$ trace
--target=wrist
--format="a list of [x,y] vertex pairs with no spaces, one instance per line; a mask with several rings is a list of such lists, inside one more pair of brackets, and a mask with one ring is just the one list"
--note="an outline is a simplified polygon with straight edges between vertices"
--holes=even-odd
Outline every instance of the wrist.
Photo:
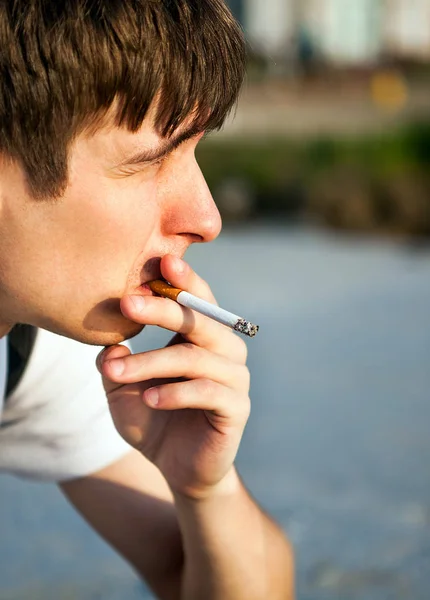
[[187,504],[206,504],[219,499],[231,497],[237,494],[241,488],[241,482],[237,472],[233,465],[230,470],[220,482],[213,486],[194,489],[181,492],[172,491],[175,503],[180,505]]

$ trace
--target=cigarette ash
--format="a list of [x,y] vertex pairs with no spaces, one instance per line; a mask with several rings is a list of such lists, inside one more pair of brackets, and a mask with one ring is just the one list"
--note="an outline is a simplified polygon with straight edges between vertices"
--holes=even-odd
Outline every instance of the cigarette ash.
[[234,330],[240,333],[248,336],[252,338],[256,336],[259,330],[259,326],[255,325],[250,322],[243,319],[240,319],[236,324],[234,327]]

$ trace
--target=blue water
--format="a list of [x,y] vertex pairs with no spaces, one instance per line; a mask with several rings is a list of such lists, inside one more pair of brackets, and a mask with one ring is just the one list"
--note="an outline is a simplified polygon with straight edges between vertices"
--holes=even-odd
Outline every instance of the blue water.
[[[430,591],[430,250],[365,239],[350,239],[312,231],[262,225],[225,232],[216,244],[193,248],[189,255],[192,265],[212,284],[221,305],[261,324],[260,336],[249,341],[253,410],[238,459],[239,470],[256,499],[278,520],[296,546],[298,567],[298,597],[303,600],[429,600]],[[3,476],[0,480],[0,600],[96,599],[115,600],[151,598],[126,564],[101,542],[71,509],[55,487],[24,482]],[[167,338],[153,329],[136,341],[136,350],[156,346]]]

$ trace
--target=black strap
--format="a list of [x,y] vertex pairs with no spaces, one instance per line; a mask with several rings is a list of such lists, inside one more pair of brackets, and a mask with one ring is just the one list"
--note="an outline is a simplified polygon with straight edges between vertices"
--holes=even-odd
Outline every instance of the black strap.
[[7,385],[6,390],[6,397],[10,396],[16,388],[23,375],[27,365],[36,340],[37,328],[27,325],[16,325],[8,335],[8,352],[9,356],[8,367]]

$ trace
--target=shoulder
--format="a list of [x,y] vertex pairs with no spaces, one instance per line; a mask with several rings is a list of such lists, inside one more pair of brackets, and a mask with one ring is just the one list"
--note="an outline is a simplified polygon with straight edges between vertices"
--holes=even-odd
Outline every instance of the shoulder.
[[130,449],[114,428],[100,377],[95,362],[101,348],[88,346],[43,330],[38,330],[31,355],[21,380],[6,402],[0,433],[0,468],[31,477],[56,481],[87,475],[117,460]]
[[69,396],[82,392],[89,384],[99,382],[99,377],[95,365],[96,358],[101,348],[88,346],[44,330],[40,329],[35,332],[31,352],[28,357],[27,364],[19,382],[15,388],[8,403],[8,408],[18,404],[22,408],[34,408],[43,404],[48,404],[53,397],[58,403],[63,395]]

